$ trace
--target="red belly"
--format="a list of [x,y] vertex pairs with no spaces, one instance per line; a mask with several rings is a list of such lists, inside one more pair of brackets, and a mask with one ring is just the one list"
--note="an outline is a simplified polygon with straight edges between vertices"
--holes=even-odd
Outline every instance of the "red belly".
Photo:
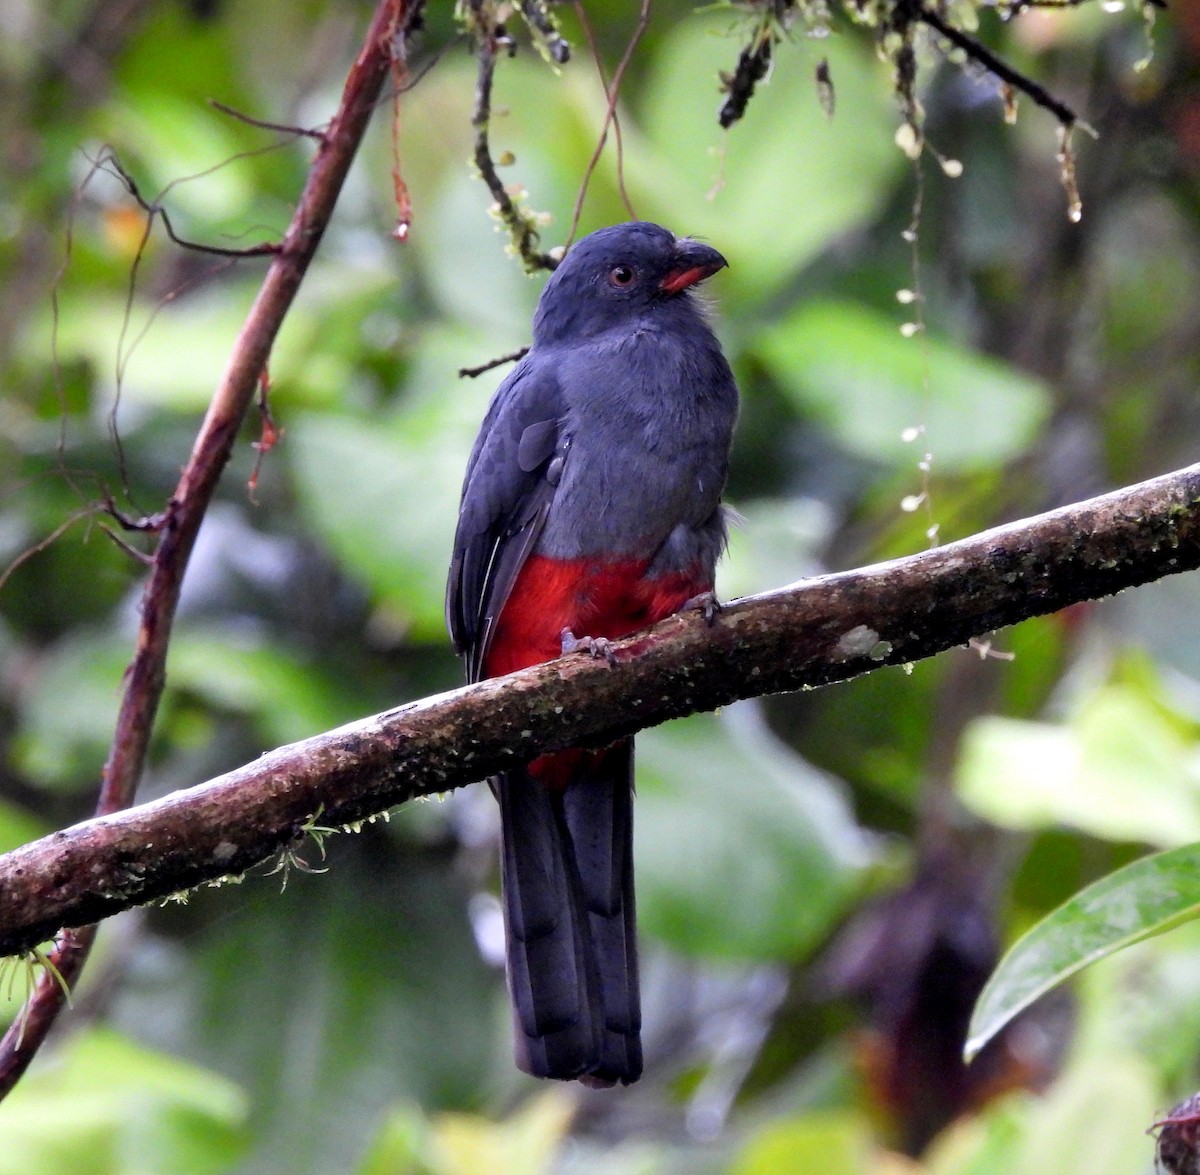
[[621,638],[672,614],[691,598],[712,588],[696,573],[674,573],[646,579],[647,560],[600,564],[585,560],[561,561],[532,555],[521,570],[508,601],[495,626],[490,646],[484,661],[484,676],[495,677],[556,658],[561,654],[561,631],[567,627],[578,637]]
[[[677,612],[689,599],[713,588],[697,569],[690,573],[677,572],[646,578],[647,559],[600,564],[590,560],[560,561],[541,556],[529,557],[495,626],[483,667],[485,677],[495,677],[559,657],[562,629],[569,628],[576,637],[602,637],[616,640]],[[540,758],[530,765],[530,771],[549,787],[564,787],[581,755],[605,753],[574,750]]]

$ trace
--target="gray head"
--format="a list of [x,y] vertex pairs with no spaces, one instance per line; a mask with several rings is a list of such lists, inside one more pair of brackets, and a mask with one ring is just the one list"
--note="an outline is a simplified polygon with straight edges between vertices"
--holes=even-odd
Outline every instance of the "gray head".
[[723,256],[713,248],[688,238],[677,238],[667,229],[649,222],[630,222],[598,230],[573,245],[544,288],[533,323],[534,343],[542,345],[584,338],[633,321],[647,313],[675,308],[685,318],[695,316],[687,291],[727,264]]

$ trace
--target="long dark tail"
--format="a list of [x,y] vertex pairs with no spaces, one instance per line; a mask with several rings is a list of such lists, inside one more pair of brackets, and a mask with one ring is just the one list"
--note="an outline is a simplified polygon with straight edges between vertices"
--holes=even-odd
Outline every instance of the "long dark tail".
[[565,789],[550,789],[524,769],[500,776],[496,786],[502,817],[502,879],[507,936],[508,978],[513,1002],[518,1066],[533,1076],[584,1081],[598,1086],[637,1081],[642,1065],[632,846],[633,792],[633,744],[630,738],[600,753],[581,753]]

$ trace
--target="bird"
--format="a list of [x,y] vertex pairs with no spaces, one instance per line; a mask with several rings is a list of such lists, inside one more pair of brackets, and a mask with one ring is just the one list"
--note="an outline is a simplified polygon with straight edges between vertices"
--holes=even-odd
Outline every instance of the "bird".
[[[471,683],[546,662],[580,647],[611,657],[610,643],[694,604],[713,618],[715,566],[727,543],[728,511],[722,503],[740,394],[695,287],[728,264],[716,248],[649,222],[632,221],[600,229],[572,244],[546,283],[533,318],[531,347],[494,392],[467,463],[448,578],[446,604],[448,629]],[[606,1087],[635,1082],[643,1071],[633,868],[633,739],[623,738],[602,749],[570,749],[541,756],[491,779],[501,816],[501,889],[517,1066],[530,1075]]]

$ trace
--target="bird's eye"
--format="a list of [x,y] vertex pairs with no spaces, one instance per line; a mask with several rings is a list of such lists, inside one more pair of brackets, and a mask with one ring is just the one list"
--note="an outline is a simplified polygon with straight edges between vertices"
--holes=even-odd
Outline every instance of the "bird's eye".
[[619,265],[612,269],[609,275],[610,284],[617,287],[622,287],[630,285],[635,280],[635,273],[633,269],[626,265]]

